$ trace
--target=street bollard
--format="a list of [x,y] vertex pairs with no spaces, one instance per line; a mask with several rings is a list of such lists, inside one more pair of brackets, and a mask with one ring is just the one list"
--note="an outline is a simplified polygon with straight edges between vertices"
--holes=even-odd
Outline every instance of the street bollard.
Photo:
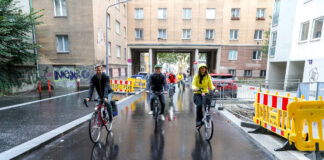
[[38,89],[40,96],[41,94],[41,82],[39,80],[38,85]]
[[77,89],[79,92],[80,88],[80,78],[78,78],[77,81]]
[[48,91],[50,95],[51,93],[51,89],[50,80],[48,80]]

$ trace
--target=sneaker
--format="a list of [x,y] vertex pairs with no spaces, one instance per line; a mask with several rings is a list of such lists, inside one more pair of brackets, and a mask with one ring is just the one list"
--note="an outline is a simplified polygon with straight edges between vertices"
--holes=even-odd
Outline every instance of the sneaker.
[[153,114],[153,111],[149,111],[148,114],[151,115]]
[[162,114],[161,113],[160,118],[163,122],[165,120],[165,116]]
[[196,122],[196,127],[199,127],[203,125],[204,124],[200,121],[198,122]]

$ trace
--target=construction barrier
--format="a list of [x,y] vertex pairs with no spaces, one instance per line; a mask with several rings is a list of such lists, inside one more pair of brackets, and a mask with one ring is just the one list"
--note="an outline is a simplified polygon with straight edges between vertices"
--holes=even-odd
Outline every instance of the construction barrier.
[[[324,140],[323,129],[322,125],[324,124],[324,102],[320,96],[319,101],[305,101],[302,96],[299,100],[297,97],[292,98],[289,94],[286,96],[279,96],[278,92],[275,94],[263,93],[259,91],[256,95],[256,100],[254,104],[255,108],[255,115],[252,120],[261,127],[251,133],[258,132],[265,129],[270,131],[278,135],[287,139],[286,144],[281,148],[276,150],[285,150],[294,147],[301,151],[313,151],[324,150]],[[315,148],[319,145],[318,149]]]
[[140,88],[145,89],[147,84],[146,80],[141,79],[127,78],[127,81],[132,81],[130,82],[134,83],[134,88]]
[[127,81],[123,80],[110,80],[110,82],[111,88],[115,91],[113,92],[120,93],[133,93],[134,91],[134,83],[131,81],[125,80]]

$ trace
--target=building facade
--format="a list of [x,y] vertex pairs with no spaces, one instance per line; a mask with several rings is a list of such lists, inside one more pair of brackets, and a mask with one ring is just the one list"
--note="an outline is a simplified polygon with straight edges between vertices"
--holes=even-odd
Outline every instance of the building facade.
[[323,32],[324,10],[323,11],[324,2],[320,0],[301,0],[293,1],[275,0],[272,26],[271,31],[271,36],[268,61],[268,73],[272,76],[267,76],[266,80],[277,81],[279,80],[287,82],[293,81],[295,80],[305,82],[313,82],[324,81],[324,70],[319,68],[324,68],[324,55],[320,53],[324,50]]
[[[270,30],[271,19],[273,2],[272,0],[261,1],[251,0],[183,0],[161,0],[157,1],[153,0],[138,0],[129,2],[128,11],[128,50],[129,56],[133,59],[138,59],[136,55],[147,51],[150,55],[150,71],[156,62],[156,53],[190,53],[191,56],[190,65],[193,69],[197,66],[193,63],[198,61],[198,53],[207,53],[207,64],[210,68],[210,72],[223,73],[231,73],[238,77],[257,78],[266,76],[266,68],[267,56],[261,52],[261,48],[265,41],[265,32]],[[136,68],[137,64],[133,62],[129,70],[131,72],[137,72]]]
[[[75,88],[79,79],[82,85],[88,85],[89,79],[94,72],[93,66],[96,64],[106,65],[106,7],[117,2],[114,0],[105,0],[105,2],[97,0],[92,1],[84,0],[50,0],[46,1],[40,0],[33,0],[33,7],[36,10],[44,9],[42,13],[44,16],[39,20],[44,23],[36,27],[37,33],[37,43],[43,47],[38,50],[39,55],[40,75],[42,82],[51,81],[56,88],[63,87]],[[126,53],[127,33],[127,4],[120,4],[109,8],[108,13],[108,31],[109,75],[113,78],[123,78],[127,77],[127,57]]]

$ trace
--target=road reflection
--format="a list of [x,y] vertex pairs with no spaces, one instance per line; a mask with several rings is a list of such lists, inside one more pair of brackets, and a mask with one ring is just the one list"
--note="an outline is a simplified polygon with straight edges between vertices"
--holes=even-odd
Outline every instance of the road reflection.
[[119,151],[119,145],[114,143],[114,136],[113,132],[109,132],[106,137],[106,141],[104,142],[99,141],[98,143],[93,145],[91,156],[91,160],[98,160],[107,159],[111,160],[113,159],[117,159]]
[[157,124],[160,125],[161,128],[154,131],[152,135],[151,136],[150,140],[151,146],[150,145],[151,151],[151,160],[161,160],[163,159],[164,151],[164,143],[165,145],[164,136],[164,130],[162,128],[163,127],[162,123]]
[[212,160],[213,158],[212,152],[212,148],[210,142],[205,140],[199,132],[197,132],[195,136],[195,143],[194,148],[192,152],[192,159],[195,160]]

